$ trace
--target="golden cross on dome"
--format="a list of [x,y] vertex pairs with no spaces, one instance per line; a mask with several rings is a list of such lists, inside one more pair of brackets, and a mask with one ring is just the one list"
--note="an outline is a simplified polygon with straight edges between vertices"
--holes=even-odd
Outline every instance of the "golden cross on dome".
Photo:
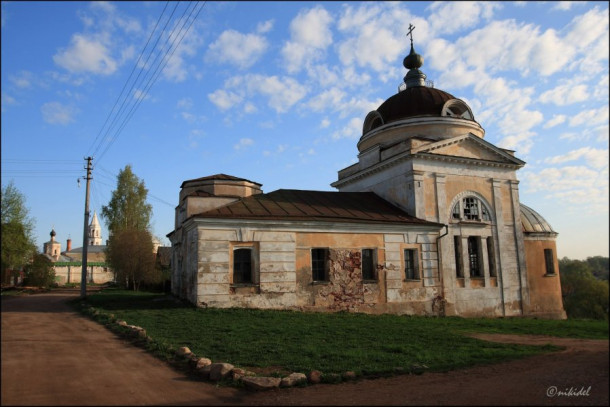
[[411,24],[409,24],[409,30],[407,34],[405,35],[410,36],[411,46],[413,45],[412,32],[414,29],[416,27]]

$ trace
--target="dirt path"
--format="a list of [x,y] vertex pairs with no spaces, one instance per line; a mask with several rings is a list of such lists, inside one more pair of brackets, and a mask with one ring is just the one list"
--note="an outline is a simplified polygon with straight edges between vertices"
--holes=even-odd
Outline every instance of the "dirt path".
[[564,351],[511,362],[444,373],[427,373],[420,376],[403,376],[330,385],[320,385],[255,393],[238,389],[217,387],[209,383],[191,380],[142,350],[117,337],[102,326],[74,312],[64,301],[78,294],[48,293],[15,298],[2,297],[2,370],[1,405],[8,405],[607,405],[609,400],[609,341],[503,335],[475,335],[480,339],[516,343],[544,344],[551,343],[566,347]]

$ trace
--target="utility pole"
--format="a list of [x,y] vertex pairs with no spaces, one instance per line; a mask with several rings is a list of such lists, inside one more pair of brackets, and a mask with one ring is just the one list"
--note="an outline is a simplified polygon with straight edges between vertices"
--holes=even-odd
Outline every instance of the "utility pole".
[[87,266],[88,240],[89,207],[89,197],[90,185],[92,166],[92,157],[86,157],[87,163],[87,168],[86,166],[87,173],[86,178],[86,196],[85,203],[84,224],[83,241],[82,262],[81,285],[80,295],[81,299],[86,298],[86,288]]

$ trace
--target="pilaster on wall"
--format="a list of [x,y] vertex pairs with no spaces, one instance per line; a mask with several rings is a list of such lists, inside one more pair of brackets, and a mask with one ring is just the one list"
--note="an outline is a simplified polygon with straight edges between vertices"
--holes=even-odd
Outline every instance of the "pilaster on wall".
[[446,204],[446,194],[445,185],[446,177],[444,174],[440,174],[436,173],[435,176],[435,181],[437,212],[437,217],[436,221],[439,223],[445,223],[447,211]]
[[498,280],[498,284],[500,288],[501,297],[502,315],[505,316],[505,308],[506,288],[504,283],[503,266],[503,258],[501,254],[500,248],[505,246],[504,234],[499,231],[503,231],[504,221],[501,193],[502,181],[496,179],[492,179],[492,192],[495,217],[495,226],[492,230],[495,249],[495,253],[498,253],[496,260],[496,271]]
[[423,172],[414,170],[406,173],[406,182],[408,190],[407,196],[409,201],[408,204],[408,208],[413,208],[411,215],[421,219],[425,219],[425,211],[424,188],[424,181]]
[[522,314],[529,313],[529,307],[530,303],[526,264],[524,253],[525,253],[524,238],[522,230],[520,205],[518,185],[519,181],[515,180],[511,180],[510,183],[511,200],[513,212],[513,222],[516,250],[520,286],[521,304],[521,308]]

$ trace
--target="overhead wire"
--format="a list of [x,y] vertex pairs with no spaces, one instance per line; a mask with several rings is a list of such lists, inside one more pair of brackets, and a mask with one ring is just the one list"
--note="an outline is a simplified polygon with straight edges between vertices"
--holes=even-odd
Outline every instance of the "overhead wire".
[[[152,31],[151,31],[147,41],[139,55],[137,60],[132,69],[127,80],[123,86],[123,89],[121,89],[121,92],[114,103],[111,110],[110,111],[106,117],[106,120],[102,126],[91,146],[89,149],[89,153],[93,147],[97,142],[110,118],[123,94],[125,92],[125,88],[127,88],[127,85],[131,79],[141,59],[144,52],[148,46],[149,43],[158,27],[162,17],[169,4],[169,0],[165,3],[165,6],[158,19]],[[132,84],[132,88],[130,89],[128,94],[131,93],[131,89],[134,89]],[[94,154],[91,154],[87,153],[90,156]],[[176,7],[178,6],[176,3]],[[176,9],[174,6],[174,10]],[[139,76],[140,74],[138,74],[138,78]],[[172,14],[173,16],[173,11]],[[171,15],[170,18],[171,20]],[[169,23],[169,18],[168,21]],[[154,50],[154,45],[153,48]],[[151,51],[152,53],[152,48]],[[137,82],[137,77],[136,80]],[[141,73],[141,69],[140,72]]]
[[[126,117],[121,124],[115,135],[111,138],[103,152],[97,158],[98,163],[106,153],[117,138],[142,102],[146,97],[150,89],[154,84],[188,32],[204,6],[206,2],[203,2],[194,18],[191,18],[199,2],[197,2],[192,8],[188,16],[184,19],[188,9],[185,9],[176,26],[182,21],[182,25],[177,34],[173,36],[174,30],[169,34],[164,44],[164,46],[169,42],[172,37],[171,43],[158,64],[155,69],[144,88],[139,94]],[[152,64],[156,64],[158,58],[161,53],[159,53]],[[183,28],[190,19],[187,29]],[[181,34],[180,40],[176,42],[176,38]]]
[[[89,153],[97,142],[107,124],[124,92],[134,73],[139,64],[141,59],[153,36],[166,10],[169,3],[169,0],[168,0],[155,25],[149,36],[147,41],[144,47],[141,51],[136,62],[133,67],[131,72],[113,106],[92,145],[89,150]],[[163,32],[162,31],[152,48],[151,48],[146,61],[140,68],[138,75],[122,102],[121,107],[116,115],[120,115],[128,96],[131,92],[147,63]],[[93,156],[99,149],[103,142],[103,138],[97,148],[88,156]],[[166,26],[169,22],[179,3],[176,3],[174,10],[168,19]],[[106,136],[113,126],[109,126],[104,136]],[[113,123],[116,119],[116,116],[113,121]]]

